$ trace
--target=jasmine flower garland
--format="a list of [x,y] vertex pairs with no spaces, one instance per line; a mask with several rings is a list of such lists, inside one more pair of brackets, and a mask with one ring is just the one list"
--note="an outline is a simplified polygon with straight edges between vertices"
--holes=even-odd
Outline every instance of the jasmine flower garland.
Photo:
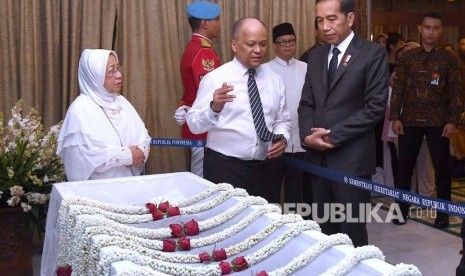
[[[121,206],[106,204],[95,204],[95,202],[83,200],[83,199],[74,198],[69,201],[76,203],[72,205],[66,199],[60,207],[59,216],[61,220],[67,211],[67,218],[65,224],[72,226],[75,213],[84,214],[100,214],[109,219],[116,222],[126,224],[130,224],[145,223],[153,221],[152,215],[146,207],[141,207],[132,206],[126,207],[127,211]],[[184,207],[179,210],[182,215],[199,213],[213,208],[222,203],[226,200],[232,197],[237,196],[244,197],[249,195],[244,189],[234,189],[227,192],[212,200],[196,206],[190,207]]]
[[347,245],[352,245],[352,242],[349,237],[345,234],[338,233],[326,237],[313,245],[303,253],[298,256],[285,266],[275,270],[266,275],[273,276],[283,276],[290,275],[294,272],[297,271],[313,261],[315,259],[326,251],[327,249],[336,245],[346,244]]
[[155,271],[165,273],[170,275],[185,276],[197,275],[208,276],[215,276],[222,275],[221,269],[218,264],[212,264],[201,266],[196,266],[180,265],[175,263],[171,263],[146,257],[136,252],[129,250],[116,247],[110,247],[100,254],[100,259],[97,265],[96,274],[94,275],[109,275],[110,271],[111,263],[118,261],[127,260],[141,266],[147,266],[151,268]]
[[[76,231],[76,216],[85,214],[98,215],[91,217],[92,219],[87,222],[85,219],[82,224],[86,225],[81,227],[96,225],[104,225],[113,227],[121,232],[145,238],[166,238],[171,237],[171,230],[168,228],[150,229],[144,228],[137,228],[117,223],[105,218],[100,213],[107,213],[97,208],[82,206],[76,206],[72,205],[68,207],[68,212],[66,215],[66,209],[60,209],[59,220],[58,218],[59,228],[59,256],[66,256],[69,249],[69,245],[75,240],[80,238],[71,232]],[[252,205],[262,205],[267,203],[267,201],[260,197],[246,197],[241,200],[232,208],[225,212],[206,220],[199,222],[199,230],[204,231],[210,229],[227,221]],[[276,212],[281,212],[280,208],[270,204],[272,210]],[[62,258],[58,258],[64,262],[59,264],[60,266],[66,263]],[[194,244],[192,245],[195,247],[198,245]]]
[[[117,246],[123,249],[129,249],[140,253],[145,256],[160,260],[176,263],[197,263],[202,262],[198,254],[180,254],[164,252],[157,250],[151,249],[149,244],[153,241],[133,237],[129,235],[123,235],[116,233],[119,236],[99,235],[94,234],[90,252],[87,256],[88,261],[87,264],[91,275],[93,273],[93,269],[98,261],[99,252],[104,247],[112,246]],[[283,224],[302,222],[302,217],[295,215],[283,215],[281,219],[274,222],[258,233],[239,243],[232,245],[225,249],[229,257],[250,248],[265,238]],[[312,221],[306,221],[305,223],[309,229],[321,231],[317,223]]]
[[[132,227],[133,223],[146,223],[152,221],[151,208],[167,210],[172,206],[165,198],[144,205],[128,206],[104,203],[98,201],[79,198],[63,199],[58,219],[59,239],[59,255],[58,264],[63,267],[71,266],[73,275],[108,275],[114,262],[125,261],[114,268],[119,275],[203,275],[224,275],[233,271],[239,271],[249,268],[273,255],[303,231],[312,230],[320,231],[318,224],[312,221],[303,221],[301,216],[295,214],[270,216],[270,222],[256,233],[219,250],[215,250],[211,253],[165,252],[167,248],[172,251],[179,247],[183,250],[208,246],[221,242],[239,233],[265,213],[282,213],[279,206],[268,204],[264,198],[248,196],[246,190],[233,188],[228,184],[220,184],[188,198],[176,201],[169,199],[171,203],[175,203],[183,215],[193,215],[216,207],[232,197],[237,201],[233,206],[218,214],[198,222],[189,217],[177,219],[186,221],[167,225],[170,221],[162,222],[166,226],[157,229]],[[268,273],[263,271],[256,275],[282,276],[290,275],[306,266],[332,246],[345,244],[352,245],[350,238],[344,234],[336,234],[324,238],[313,245],[286,265]],[[360,261],[370,258],[384,258],[380,250],[373,246],[354,248],[335,266],[327,270],[324,275],[343,275],[351,271]],[[227,222],[251,206],[252,210],[237,222],[213,234],[202,237],[187,237],[219,226]],[[287,227],[282,234],[259,249],[247,255],[236,257],[229,263],[227,258],[236,256],[258,244],[280,227]],[[399,264],[392,271],[386,272],[385,276],[422,275],[415,266]],[[154,202],[165,200],[158,205]],[[196,265],[203,261],[205,265]]]
[[380,249],[376,247],[371,245],[366,245],[368,246],[363,246],[355,248],[354,250],[347,254],[345,258],[343,259],[337,264],[331,268],[321,275],[324,276],[341,276],[346,274],[350,272],[356,265],[363,260],[372,258],[376,258],[384,261],[384,256]]
[[155,271],[149,267],[133,266],[129,268],[123,268],[121,272],[118,272],[117,276],[169,276],[171,275]]
[[[181,207],[185,207],[191,205],[200,201],[215,194],[220,191],[227,191],[232,190],[234,189],[232,185],[227,183],[219,183],[208,189],[198,194],[184,199],[178,200],[171,200],[173,205],[176,206]],[[160,200],[152,199],[152,202],[160,202],[164,199],[162,198],[158,199]]]
[[[88,243],[90,237],[85,234],[86,228],[92,226],[107,226],[121,233],[125,233],[133,236],[152,239],[157,238],[169,237],[171,235],[169,228],[154,229],[136,228],[112,222],[100,215],[93,215],[86,214],[82,215],[76,215],[76,221],[74,227],[66,228],[70,225],[60,225],[60,229],[65,228],[63,232],[60,231],[59,248],[59,266],[71,265],[76,272],[80,272],[85,266],[77,261],[84,260],[89,251],[90,246]],[[244,218],[238,223],[229,228],[208,237],[191,240],[191,247],[200,247],[220,241],[228,237],[248,225],[263,213],[270,212],[281,212],[280,208],[274,205],[264,205],[264,207],[260,207],[251,214]],[[261,197],[249,197],[238,204],[226,212],[212,218],[199,223],[203,225],[207,230],[230,219],[249,206],[253,204],[261,204],[265,202]],[[163,241],[153,241],[155,249],[161,250],[163,247]]]
[[[218,265],[212,264],[201,267],[179,266],[169,262],[157,260],[143,256],[135,251],[126,249],[122,249],[118,247],[112,248],[111,253],[101,252],[101,256],[103,255],[97,265],[96,272],[101,275],[109,272],[111,262],[118,260],[129,260],[139,265],[149,265],[153,270],[176,275],[222,275],[218,269]],[[294,237],[303,231],[315,229],[315,223],[311,221],[302,221],[289,225],[290,228],[272,242],[257,251],[242,258],[246,259],[249,266],[251,266],[263,260],[281,248],[286,244]],[[147,259],[152,260],[152,262],[147,263]]]
[[421,276],[422,274],[416,266],[409,264],[400,263],[395,266],[393,270],[387,273],[383,274],[383,276]]

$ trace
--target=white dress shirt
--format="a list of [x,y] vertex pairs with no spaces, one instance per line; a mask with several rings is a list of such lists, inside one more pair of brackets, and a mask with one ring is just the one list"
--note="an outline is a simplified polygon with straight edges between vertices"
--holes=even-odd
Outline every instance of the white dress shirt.
[[[225,155],[245,160],[262,160],[266,159],[268,149],[272,142],[264,142],[258,137],[255,129],[250,105],[247,85],[249,68],[244,67],[235,57],[233,60],[219,67],[202,78],[195,102],[187,114],[186,120],[190,129],[193,133],[199,133],[208,132],[207,142],[206,146]],[[263,107],[265,121],[269,130],[276,134],[283,134],[286,139],[290,141],[290,133],[291,119],[285,103],[285,89],[281,77],[275,73],[267,66],[260,65],[256,70],[255,78]],[[212,111],[210,107],[214,91],[222,86],[224,82],[235,87],[231,93],[236,96],[232,102],[226,103],[223,110],[219,113]]]
[[271,70],[281,76],[285,87],[286,101],[287,108],[290,114],[292,122],[291,131],[291,136],[287,143],[285,152],[289,153],[304,152],[306,151],[301,147],[301,142],[299,137],[298,114],[297,110],[299,105],[302,89],[305,81],[305,77],[307,69],[307,63],[297,60],[293,58],[287,62],[276,56],[274,59],[266,63],[266,65],[270,66]]

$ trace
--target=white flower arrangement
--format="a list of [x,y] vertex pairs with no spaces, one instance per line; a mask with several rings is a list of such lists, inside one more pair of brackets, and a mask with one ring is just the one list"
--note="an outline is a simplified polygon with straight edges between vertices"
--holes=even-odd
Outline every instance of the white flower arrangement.
[[[218,266],[214,264],[207,265],[202,267],[197,271],[191,271],[198,267],[189,267],[185,269],[176,267],[172,262],[163,260],[154,261],[157,260],[150,257],[152,256],[143,256],[140,252],[147,253],[144,251],[137,251],[133,249],[122,249],[118,247],[115,247],[116,254],[111,253],[107,255],[106,260],[104,261],[99,260],[95,271],[90,272],[100,274],[103,270],[104,267],[109,267],[110,263],[120,258],[122,254],[126,255],[123,259],[137,262],[140,265],[148,265],[140,260],[147,257],[154,262],[148,264],[152,269],[174,275],[204,275],[202,273],[207,273],[207,275],[221,275],[221,271],[218,271]],[[268,245],[253,253],[245,256],[245,258],[250,266],[261,261],[277,251],[294,237],[303,231],[310,230],[319,230],[319,226],[313,221],[301,221],[290,225],[290,228]],[[135,260],[134,256],[140,255],[140,258]],[[183,274],[185,273],[196,273],[194,274]]]
[[[155,259],[166,261],[172,263],[200,263],[199,254],[181,254],[165,252],[154,250],[146,246],[148,241],[138,238],[134,238],[129,235],[120,236],[98,235],[97,240],[92,243],[90,251],[87,256],[87,261],[86,265],[89,269],[89,274],[93,275],[95,273],[94,269],[97,265],[99,253],[103,247],[113,246],[138,252],[142,255]],[[239,253],[251,247],[268,236],[272,231],[272,227],[276,228],[282,224],[302,222],[302,218],[300,216],[292,215],[284,215],[280,221],[275,221],[262,231],[239,243],[232,245],[225,250],[229,256]],[[307,221],[304,229],[320,230],[318,224],[312,221]]]
[[56,155],[57,139],[61,123],[51,127],[48,132],[44,132],[40,117],[36,109],[32,108],[26,116],[22,117],[22,111],[23,101],[20,99],[12,109],[12,116],[5,127],[3,124],[4,118],[3,114],[0,115],[0,206],[9,207],[21,207],[24,212],[28,214],[33,226],[40,232],[45,231],[45,221],[47,209],[52,183],[61,182],[65,180],[65,175],[64,168],[58,155]]
[[[75,240],[71,247],[75,248],[70,254],[74,259],[68,259],[68,264],[72,263],[73,268],[78,267],[80,274],[85,272],[86,267],[92,267],[90,262],[97,259],[101,248],[105,245],[119,245],[121,248],[132,249],[138,252],[143,252],[152,258],[159,259],[173,263],[181,262],[186,263],[198,263],[199,259],[198,255],[186,254],[178,254],[161,252],[163,248],[163,242],[158,240],[146,239],[131,235],[124,232],[117,232],[111,227],[95,227],[89,228],[81,227],[86,229],[86,233]],[[258,209],[237,223],[220,232],[201,238],[191,239],[190,243],[192,248],[196,248],[214,244],[223,240],[235,234],[247,226],[261,215],[270,212],[277,212],[279,209],[274,205],[258,206]],[[121,239],[113,238],[109,238],[94,247],[90,237],[104,232],[115,237],[121,237]],[[249,247],[254,245],[245,241],[246,246],[243,242],[237,246],[240,248]],[[314,222],[309,222],[312,228],[319,229],[319,226]],[[77,222],[76,230],[86,223]],[[82,222],[93,220],[85,218]],[[158,250],[159,252],[154,252],[149,250]],[[259,237],[260,240],[266,237]],[[290,215],[289,220],[293,219]]]
[[[136,228],[124,224],[135,223],[141,223],[131,220],[123,221],[123,224],[115,222],[110,220],[112,218],[117,215],[122,215],[103,211],[97,208],[85,206],[64,204],[60,207],[58,223],[59,225],[59,245],[61,244],[63,248],[60,248],[59,253],[66,253],[70,247],[66,246],[80,237],[84,231],[85,227],[96,225],[102,225],[109,226],[122,233],[127,233],[134,236],[151,239],[158,238],[167,238],[171,236],[171,231],[168,227],[156,229]],[[200,231],[208,230],[229,220],[247,208],[252,205],[262,205],[268,202],[260,197],[246,197],[233,207],[225,212],[206,220],[198,222]],[[245,227],[244,223],[248,223],[254,220],[263,212],[267,211],[280,212],[280,208],[274,205],[270,205],[265,209],[258,209],[254,214],[243,219],[246,222],[236,225],[234,229],[239,229],[239,227]],[[85,214],[98,215],[100,216],[91,216],[89,221],[84,220],[79,228],[77,227],[76,216],[81,216]],[[199,240],[196,244],[194,240],[191,246],[196,247],[209,242],[209,239],[204,238]],[[110,216],[110,219],[104,218],[104,214]],[[216,239],[222,239],[219,234]],[[124,216],[119,217],[124,220]]]
[[[59,213],[59,247],[58,266],[71,266],[73,275],[108,275],[114,262],[133,263],[127,266],[118,266],[118,275],[203,275],[222,275],[222,263],[205,261],[200,255],[188,252],[164,252],[164,243],[161,239],[171,237],[172,233],[170,227],[150,228],[133,227],[131,223],[143,223],[149,212],[146,206],[129,206],[110,204],[79,198],[70,198],[62,201]],[[236,203],[225,211],[198,222],[198,227],[201,232],[221,226],[251,206],[251,210],[237,222],[206,236],[190,237],[188,247],[198,249],[219,243],[240,232],[266,213],[274,213],[267,217],[271,221],[262,229],[253,234],[222,249],[228,258],[236,256],[258,244],[281,227],[281,234],[259,249],[244,256],[238,257],[232,261],[242,258],[246,261],[246,267],[251,267],[274,254],[303,231],[313,230],[321,231],[318,224],[313,221],[303,221],[302,217],[294,214],[276,215],[281,212],[280,207],[268,203],[261,197],[248,196],[243,189],[234,189],[228,184],[221,184],[189,198],[169,202],[181,205],[187,216],[217,207],[230,197],[235,197]],[[352,245],[350,238],[344,234],[336,234],[324,238],[313,245],[286,265],[267,274],[277,276],[290,275],[306,266],[330,247],[337,245]],[[343,275],[351,271],[360,261],[370,258],[385,259],[380,250],[372,245],[353,249],[335,266],[326,271],[324,275]],[[417,276],[421,274],[415,266],[400,264],[384,276],[395,276],[406,275]],[[201,261],[207,262],[200,266]],[[186,221],[191,218],[183,217]],[[19,188],[16,192],[21,193]]]
[[[90,237],[88,231],[88,227],[91,235],[97,234],[95,228],[90,228],[92,226],[100,226],[116,235],[131,236],[146,239],[143,246],[157,250],[163,249],[163,242],[158,240],[152,239],[171,237],[171,230],[168,228],[150,229],[144,228],[136,228],[110,221],[101,215],[92,212],[92,208],[86,209],[85,215],[79,212],[84,206],[78,206],[70,205],[69,208],[70,216],[73,217],[72,223],[67,220],[59,219],[59,238],[58,246],[59,248],[59,260],[58,265],[63,266],[67,264],[73,266],[73,271],[80,272],[86,270],[86,257],[89,253],[90,243]],[[271,212],[275,212],[279,213],[281,209],[274,205],[261,205],[267,201],[260,197],[247,197],[226,212],[220,214],[212,218],[199,223],[199,229],[210,229],[229,220],[248,207],[252,205],[258,205],[256,210],[236,224],[220,232],[210,236],[191,240],[191,247],[195,248],[213,244],[226,238],[236,233],[246,227],[264,213]],[[64,211],[59,214],[64,216]],[[105,232],[99,232],[100,235]],[[72,212],[77,209],[76,213]]]
[[[70,232],[73,229],[76,215],[89,214],[99,214],[108,219],[108,223],[122,228],[121,224],[128,224],[144,223],[152,221],[152,214],[139,214],[143,208],[135,206],[128,207],[128,211],[125,213],[123,207],[107,204],[95,204],[95,202],[74,198],[70,200],[64,200],[59,210],[60,239],[64,239],[68,240],[72,239]],[[234,208],[229,209],[226,213],[219,215],[199,223],[199,230],[204,231],[223,223],[244,210],[251,205],[267,204],[266,200],[260,197],[247,197],[246,200],[241,200],[238,205]],[[237,192],[229,191],[218,198],[218,200],[213,200],[199,206],[196,211],[201,212],[212,208],[223,202],[225,198],[242,195],[245,190],[237,188]],[[124,231],[138,232],[142,232],[153,238],[165,238],[171,235],[169,228],[147,231],[128,226]],[[70,202],[82,204],[88,203],[91,206],[85,205],[70,205]],[[115,225],[114,222],[121,223]]]

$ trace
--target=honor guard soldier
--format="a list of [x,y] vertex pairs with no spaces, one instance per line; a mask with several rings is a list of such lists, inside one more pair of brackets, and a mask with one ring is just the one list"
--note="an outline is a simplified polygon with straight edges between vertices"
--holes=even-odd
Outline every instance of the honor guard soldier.
[[[174,117],[177,123],[182,126],[182,138],[187,139],[206,140],[207,133],[197,135],[192,133],[185,121],[187,111],[189,110],[196,98],[200,82],[203,76],[220,66],[220,62],[217,54],[212,47],[212,40],[219,36],[220,28],[220,21],[219,17],[221,10],[217,4],[203,1],[196,1],[189,5],[186,10],[189,23],[193,32],[192,36],[183,55],[181,63],[181,73],[184,89],[184,93],[182,98],[178,103],[178,107],[175,112]],[[203,165],[204,149],[200,147],[191,147],[191,172],[203,178]]]

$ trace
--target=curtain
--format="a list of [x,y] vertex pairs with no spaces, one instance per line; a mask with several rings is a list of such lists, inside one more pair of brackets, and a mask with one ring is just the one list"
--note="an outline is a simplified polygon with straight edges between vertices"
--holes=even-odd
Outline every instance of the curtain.
[[354,32],[360,37],[366,39],[371,40],[370,35],[368,20],[369,17],[368,12],[369,3],[366,3],[371,0],[357,0],[356,3],[356,17],[355,21]]
[[[25,109],[36,105],[43,119],[44,126],[48,127],[63,119],[70,104],[79,94],[77,75],[78,63],[81,51],[86,48],[99,48],[114,49],[118,54],[121,64],[126,68],[123,77],[123,94],[134,106],[144,121],[151,137],[160,138],[180,138],[181,128],[174,122],[173,115],[183,91],[179,68],[183,51],[192,34],[188,24],[185,9],[193,0],[0,0],[0,63],[3,69],[0,73],[0,110],[7,118],[14,103],[21,98],[25,100]],[[288,0],[284,1],[262,0],[216,0],[222,9],[221,18],[221,36],[213,43],[222,63],[230,61],[233,56],[230,45],[232,26],[237,19],[244,17],[257,17],[267,25],[269,40],[268,59],[275,57],[270,34],[272,27],[280,23],[289,22],[293,24],[297,38],[297,57],[316,42],[313,25],[315,0]],[[187,170],[188,150],[184,148],[152,147],[147,173],[161,173]],[[365,12],[362,5],[360,11]]]
[[114,0],[83,0],[79,1],[49,0],[0,0],[0,63],[3,67],[0,73],[0,111],[7,117],[16,101],[21,98],[24,100],[24,108],[37,107],[42,117],[44,125],[48,127],[63,119],[67,108],[74,98],[78,95],[77,70],[79,55],[83,48],[111,48],[112,34],[114,22],[115,4]]

